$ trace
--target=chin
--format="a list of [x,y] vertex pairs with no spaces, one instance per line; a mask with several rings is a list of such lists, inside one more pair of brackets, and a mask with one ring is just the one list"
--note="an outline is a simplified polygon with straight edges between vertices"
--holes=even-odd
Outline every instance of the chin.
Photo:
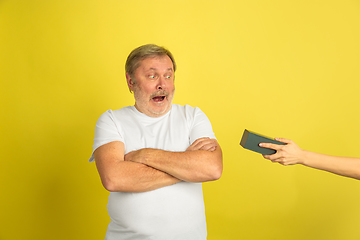
[[151,112],[151,115],[152,113],[155,117],[159,117],[167,113],[171,108],[172,107],[167,106],[166,108],[159,110],[152,109],[148,111]]
[[161,111],[150,111],[152,115],[153,114],[155,116],[161,116],[168,112],[166,108],[165,110]]

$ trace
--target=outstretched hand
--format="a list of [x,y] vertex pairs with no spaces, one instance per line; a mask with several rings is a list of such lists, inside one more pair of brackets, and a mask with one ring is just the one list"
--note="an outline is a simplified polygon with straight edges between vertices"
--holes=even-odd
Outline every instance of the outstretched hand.
[[263,155],[264,158],[270,160],[275,163],[279,163],[283,165],[303,164],[305,156],[304,155],[304,150],[299,147],[296,143],[291,140],[283,138],[275,138],[276,140],[287,144],[285,145],[280,145],[269,143],[260,143],[259,146],[262,147],[273,149],[277,151],[275,154],[269,155]]

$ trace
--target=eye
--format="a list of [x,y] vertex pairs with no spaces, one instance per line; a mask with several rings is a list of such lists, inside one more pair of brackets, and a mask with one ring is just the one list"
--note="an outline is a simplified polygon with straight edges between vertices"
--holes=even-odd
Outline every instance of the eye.
[[165,76],[166,79],[170,79],[171,77],[171,75],[169,75]]
[[149,75],[150,80],[151,79],[155,79],[155,75]]

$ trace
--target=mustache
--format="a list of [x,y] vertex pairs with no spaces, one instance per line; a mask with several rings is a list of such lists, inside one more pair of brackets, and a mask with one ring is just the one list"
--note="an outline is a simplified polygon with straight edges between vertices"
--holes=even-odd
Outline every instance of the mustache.
[[150,99],[151,99],[158,96],[163,96],[168,97],[169,93],[167,91],[163,90],[161,91],[156,92],[152,94],[151,93]]

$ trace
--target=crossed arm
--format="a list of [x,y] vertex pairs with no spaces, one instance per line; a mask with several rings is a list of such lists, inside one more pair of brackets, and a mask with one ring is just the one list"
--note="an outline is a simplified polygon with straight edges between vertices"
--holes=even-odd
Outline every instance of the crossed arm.
[[307,151],[302,149],[295,143],[291,140],[286,139],[282,138],[275,139],[288,144],[286,145],[279,145],[268,143],[261,143],[259,146],[276,150],[278,151],[274,154],[270,155],[264,155],[264,159],[265,158],[283,165],[289,165],[300,164],[317,169],[326,171],[347,177],[355,178],[360,180],[360,158],[344,157],[333,156]]
[[102,146],[95,150],[94,155],[97,168],[104,187],[109,191],[116,192],[116,191],[129,192],[142,192],[149,191],[174,184],[181,181],[196,182],[200,182],[211,181],[219,179],[222,173],[222,154],[221,149],[216,140],[207,138],[198,138],[185,152],[174,152],[157,149],[146,148],[131,152],[125,155],[124,143],[118,141],[109,143]]

